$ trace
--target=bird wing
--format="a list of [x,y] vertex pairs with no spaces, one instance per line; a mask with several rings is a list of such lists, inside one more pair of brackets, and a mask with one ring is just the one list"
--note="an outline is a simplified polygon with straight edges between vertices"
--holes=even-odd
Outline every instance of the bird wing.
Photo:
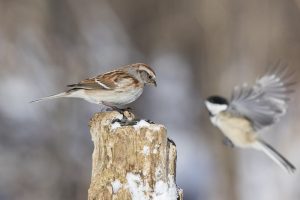
[[275,123],[279,118],[281,116],[285,114],[287,109],[287,102],[289,99],[288,95],[294,91],[289,88],[296,83],[291,81],[291,74],[288,74],[286,65],[283,67],[279,65],[270,71],[260,78],[256,80],[255,84],[252,86],[245,84],[241,87],[236,87],[233,91],[229,107],[230,111],[237,113],[246,117],[251,120],[254,126],[255,130],[259,130],[263,128],[271,125]]
[[80,83],[68,85],[68,87],[72,87],[72,89],[84,89],[91,90],[95,89],[106,90],[117,90],[127,86],[130,86],[132,84],[138,84],[139,81],[131,75],[123,71],[119,70],[113,70],[115,71],[108,72],[104,74],[99,75],[95,77],[86,79],[79,82]]

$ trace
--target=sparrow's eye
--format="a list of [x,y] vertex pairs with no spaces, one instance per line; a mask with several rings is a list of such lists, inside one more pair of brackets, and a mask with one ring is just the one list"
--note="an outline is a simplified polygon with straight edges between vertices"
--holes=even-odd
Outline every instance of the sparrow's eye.
[[150,75],[147,76],[149,77],[147,78],[152,79],[152,76]]

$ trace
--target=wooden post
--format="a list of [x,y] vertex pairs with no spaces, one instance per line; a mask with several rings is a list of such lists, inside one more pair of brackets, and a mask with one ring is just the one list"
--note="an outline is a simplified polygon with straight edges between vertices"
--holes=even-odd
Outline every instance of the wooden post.
[[143,120],[132,126],[122,126],[117,122],[112,124],[112,120],[117,118],[121,119],[122,115],[117,112],[105,112],[101,113],[96,113],[90,121],[90,130],[94,147],[92,162],[92,174],[90,187],[88,193],[88,200],[179,200],[183,199],[183,191],[176,186],[176,147],[174,143],[167,138],[166,130],[163,125],[154,124],[150,124]]

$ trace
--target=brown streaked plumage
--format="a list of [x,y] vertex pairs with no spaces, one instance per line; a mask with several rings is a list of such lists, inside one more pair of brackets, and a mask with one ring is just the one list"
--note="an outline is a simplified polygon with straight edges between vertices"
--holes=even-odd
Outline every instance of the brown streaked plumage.
[[79,83],[68,85],[70,89],[65,92],[55,95],[39,99],[31,102],[37,102],[39,101],[63,97],[81,98],[92,103],[98,104],[102,104],[110,106],[122,106],[130,103],[134,101],[141,95],[143,91],[144,85],[152,85],[156,86],[156,76],[154,71],[148,65],[141,63],[136,63],[129,65],[123,66],[115,70],[99,75],[95,77],[86,79],[79,82]]

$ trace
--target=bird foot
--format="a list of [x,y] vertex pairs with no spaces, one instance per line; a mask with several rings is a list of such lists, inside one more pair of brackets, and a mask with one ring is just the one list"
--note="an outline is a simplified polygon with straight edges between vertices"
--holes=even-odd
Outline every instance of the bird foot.
[[[122,119],[116,119],[112,120],[112,123],[118,122],[122,126],[127,126],[134,125],[136,124],[138,120],[135,119],[135,115],[131,112],[127,110],[128,108],[124,109],[118,109],[117,111],[121,114],[123,115]],[[129,109],[131,110],[130,107]]]
[[[112,122],[112,124],[114,123],[118,123],[122,126],[132,126],[137,124],[140,120],[134,119],[135,118],[130,118],[124,115],[123,114],[123,118],[121,119],[116,119],[112,120],[111,124]],[[132,112],[131,114],[133,115]]]
[[[117,122],[118,123],[122,126],[131,126],[138,125],[136,124],[142,120],[142,119],[137,119],[133,118],[129,118],[124,115],[123,114],[123,118],[121,119],[116,119],[112,120],[111,124],[112,122],[112,124]],[[149,120],[144,120],[144,118],[143,120],[149,123],[150,124],[156,124],[153,121]],[[131,114],[133,115],[132,112]]]

